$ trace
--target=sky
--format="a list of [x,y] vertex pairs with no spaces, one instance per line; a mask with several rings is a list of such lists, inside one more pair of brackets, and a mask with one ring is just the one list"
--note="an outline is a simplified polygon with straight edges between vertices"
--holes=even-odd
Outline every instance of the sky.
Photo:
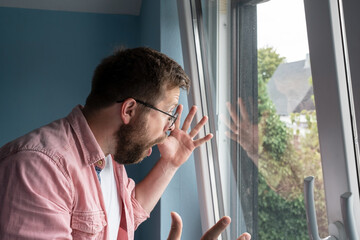
[[258,27],[258,48],[269,46],[274,48],[281,56],[286,57],[287,62],[291,62],[305,59],[308,52],[308,45],[306,28],[304,7],[303,0],[270,0],[270,1],[257,5]]

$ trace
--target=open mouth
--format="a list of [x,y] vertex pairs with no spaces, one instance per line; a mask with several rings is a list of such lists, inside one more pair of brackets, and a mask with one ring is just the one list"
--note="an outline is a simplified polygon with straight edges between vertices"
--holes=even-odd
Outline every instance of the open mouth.
[[168,136],[166,135],[162,137],[153,142],[147,151],[147,154],[145,154],[149,157],[151,155],[152,151],[152,147],[157,146],[155,145],[160,144],[164,142]]

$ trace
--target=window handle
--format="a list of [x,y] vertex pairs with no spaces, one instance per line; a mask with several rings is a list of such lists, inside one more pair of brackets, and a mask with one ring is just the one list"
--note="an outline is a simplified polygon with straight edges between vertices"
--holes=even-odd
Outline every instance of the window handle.
[[349,240],[355,240],[359,239],[357,236],[357,234],[355,226],[355,222],[353,217],[352,200],[352,194],[351,192],[347,192],[343,194],[342,194],[340,199],[341,205],[341,209],[343,221],[344,221],[345,229],[347,235]]
[[[339,238],[339,239],[334,236],[330,236],[323,238],[325,239],[320,238],[318,231],[317,219],[316,215],[314,197],[313,191],[314,187],[314,176],[310,176],[304,179],[304,193],[305,205],[307,221],[309,236],[311,240],[341,240],[341,238]],[[343,227],[342,223],[338,222],[337,222],[333,225],[338,228],[338,232],[343,232]]]

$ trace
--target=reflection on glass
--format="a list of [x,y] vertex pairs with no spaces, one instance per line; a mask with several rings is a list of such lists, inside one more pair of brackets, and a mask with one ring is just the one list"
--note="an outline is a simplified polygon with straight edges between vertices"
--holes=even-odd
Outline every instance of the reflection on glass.
[[[273,0],[265,3],[258,5],[258,77],[259,141],[259,202],[259,239],[271,239],[271,231],[276,232],[280,235],[280,239],[304,239],[308,238],[303,192],[303,179],[308,176],[314,176],[316,180],[315,185],[315,198],[320,236],[328,235],[322,170],[313,91],[310,64],[307,45],[304,8],[301,0]],[[270,33],[272,37],[268,38]]]
[[243,4],[239,1],[221,0],[206,1],[202,0],[203,27],[205,56],[208,66],[208,72],[216,121],[216,138],[220,164],[225,212],[233,219],[228,239],[235,239],[240,232],[248,231],[253,235],[253,239],[308,239],[303,191],[303,179],[308,176],[315,176],[315,198],[320,237],[328,236],[328,228],[318,134],[317,129],[315,100],[313,93],[310,62],[308,51],[304,9],[302,0],[271,0],[256,4]]

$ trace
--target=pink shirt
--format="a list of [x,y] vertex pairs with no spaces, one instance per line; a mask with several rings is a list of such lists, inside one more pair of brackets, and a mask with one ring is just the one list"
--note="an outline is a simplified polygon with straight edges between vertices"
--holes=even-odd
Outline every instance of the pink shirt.
[[[81,106],[77,106],[67,117],[53,122],[7,144],[0,149],[0,239],[107,239],[107,219],[104,202],[101,191],[101,187],[94,168],[95,164],[101,168],[105,157],[90,129],[81,111]],[[134,239],[134,230],[146,219],[150,216],[137,202],[134,195],[135,182],[127,176],[126,171],[123,165],[113,162],[119,201],[122,201],[122,215],[117,239]]]

